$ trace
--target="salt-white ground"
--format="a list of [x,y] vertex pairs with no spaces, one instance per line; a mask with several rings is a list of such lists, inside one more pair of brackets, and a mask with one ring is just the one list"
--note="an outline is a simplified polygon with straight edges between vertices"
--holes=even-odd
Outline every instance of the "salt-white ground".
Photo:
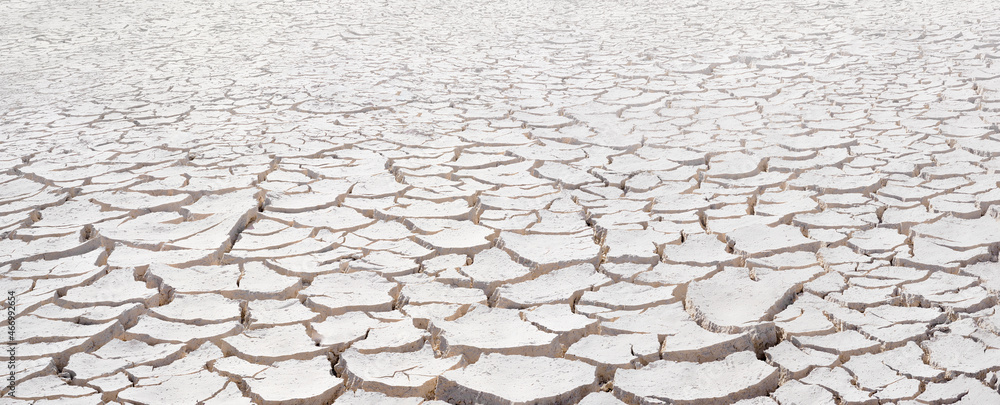
[[729,0],[633,1],[23,1],[0,1],[0,287],[16,292],[16,397],[3,384],[4,404],[314,404],[722,404],[997,404],[1000,366],[1000,172],[1000,1]]

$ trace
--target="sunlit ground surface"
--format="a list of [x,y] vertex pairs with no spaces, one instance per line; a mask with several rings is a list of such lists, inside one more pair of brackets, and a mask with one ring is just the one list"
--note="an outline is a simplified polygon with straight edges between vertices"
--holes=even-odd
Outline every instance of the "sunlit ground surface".
[[1000,2],[992,1],[453,1],[6,1],[0,5],[0,287],[15,294],[16,395],[3,403],[255,404],[496,404],[525,403],[586,404],[790,404],[802,399],[841,404],[910,403],[999,404],[1000,291]]

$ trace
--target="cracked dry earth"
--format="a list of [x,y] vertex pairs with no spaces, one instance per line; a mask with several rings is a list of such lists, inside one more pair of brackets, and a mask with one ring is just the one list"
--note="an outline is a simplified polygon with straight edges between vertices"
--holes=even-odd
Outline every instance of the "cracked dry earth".
[[993,1],[507,1],[324,2],[318,1],[126,1],[7,1],[0,6],[0,286],[16,294],[16,397],[3,387],[3,404],[723,404],[1000,404],[1000,264],[1000,3]]

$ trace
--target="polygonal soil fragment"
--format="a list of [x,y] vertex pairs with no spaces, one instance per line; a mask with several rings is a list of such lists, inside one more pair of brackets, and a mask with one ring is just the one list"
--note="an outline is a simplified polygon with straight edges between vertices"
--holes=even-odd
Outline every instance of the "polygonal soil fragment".
[[138,340],[125,340],[113,339],[97,350],[89,353],[77,353],[70,357],[68,363],[64,369],[71,371],[75,379],[85,381],[99,377],[113,374],[118,371],[132,366],[145,364],[160,365],[171,362],[182,355],[183,345],[162,343],[155,345],[150,345]]
[[712,332],[701,327],[696,322],[682,322],[676,334],[664,336],[660,353],[660,357],[665,360],[678,361],[701,362],[712,361],[724,358],[733,353],[748,350],[754,350],[755,339],[760,339],[750,332],[742,332],[733,334]]
[[205,343],[196,349],[188,353],[183,357],[165,365],[146,365],[134,367],[126,370],[133,380],[137,380],[132,387],[126,388],[118,394],[119,398],[129,401],[145,404],[155,404],[164,398],[176,398],[180,402],[186,403],[203,401],[212,397],[223,389],[227,382],[226,378],[206,370],[206,364],[211,361],[222,357],[221,351],[210,343]]
[[656,263],[660,260],[660,256],[657,252],[658,246],[679,240],[679,235],[671,235],[650,230],[636,230],[614,229],[608,231],[603,244],[608,247],[607,260],[611,262],[622,263]]
[[332,404],[339,405],[366,405],[370,404],[391,405],[414,405],[431,404],[435,401],[426,401],[420,397],[409,397],[405,398],[397,397],[391,397],[379,392],[373,392],[360,389],[359,390],[347,391],[340,396]]
[[250,327],[255,329],[263,327],[295,324],[317,319],[322,315],[311,310],[296,299],[288,299],[286,300],[260,300],[248,301],[247,310],[249,313]]
[[835,367],[831,368],[817,368],[813,370],[805,377],[799,380],[803,383],[822,387],[830,391],[844,403],[852,404],[873,405],[878,404],[878,398],[874,396],[874,392],[863,390],[856,385],[854,378],[847,370],[842,367]]
[[664,261],[668,263],[683,264],[694,266],[716,266],[735,265],[739,256],[733,254],[726,251],[727,244],[721,241],[714,234],[696,234],[688,237],[682,244],[676,245],[668,244],[663,246],[662,253]]
[[521,311],[521,315],[523,319],[543,331],[560,335],[559,341],[563,343],[574,342],[586,334],[596,332],[598,320],[576,313],[572,312],[569,305],[542,305]]
[[302,281],[297,277],[292,277],[279,274],[262,263],[258,262],[249,262],[241,266],[243,270],[238,282],[238,288],[232,298],[241,299],[281,299],[294,297],[295,292],[301,289]]
[[536,305],[568,303],[577,297],[584,291],[610,283],[610,278],[596,271],[591,264],[581,264],[556,270],[525,282],[504,285],[495,291],[496,305],[503,308],[525,308]]
[[241,313],[239,301],[226,298],[218,294],[175,294],[170,304],[150,309],[151,314],[163,320],[198,325],[240,320]]
[[158,304],[161,298],[156,289],[146,287],[146,283],[135,280],[134,271],[129,268],[112,270],[89,286],[70,289],[59,301],[62,305],[73,308],[80,308],[98,305],[118,305],[126,303],[139,303],[151,306]]
[[343,380],[334,376],[330,360],[325,356],[320,356],[305,360],[289,360],[276,362],[268,366],[251,363],[236,357],[227,357],[214,362],[211,367],[221,374],[229,376],[246,384],[251,398],[264,404],[298,404],[325,403],[331,401],[343,388]]
[[238,322],[233,321],[200,325],[162,320],[148,315],[142,315],[134,326],[126,330],[126,337],[130,339],[138,339],[152,343],[166,342],[171,343],[185,343],[234,335],[240,333],[244,327]]
[[701,279],[718,271],[717,267],[681,265],[664,263],[659,263],[651,269],[647,271],[643,271],[635,274],[634,281],[638,284],[652,285],[655,286],[685,284],[695,280]]
[[654,287],[622,282],[601,287],[595,291],[585,291],[578,301],[578,305],[593,305],[612,309],[635,310],[673,302],[680,300],[675,295],[675,287]]
[[300,299],[304,299],[305,305],[318,312],[330,315],[339,315],[351,311],[386,311],[391,309],[399,286],[372,272],[360,271],[352,273],[338,273],[321,275],[316,277],[309,286],[299,292]]
[[616,374],[614,392],[615,396],[629,403],[652,404],[667,402],[677,404],[724,404],[768,394],[778,386],[778,369],[758,360],[753,353],[744,351],[732,354],[722,360],[704,363],[677,362],[662,360],[651,363],[647,366],[637,370],[621,370]]
[[580,401],[577,405],[626,405],[625,403],[618,399],[617,400],[611,392],[596,392],[589,394]]
[[600,378],[611,380],[616,369],[623,368],[635,368],[659,358],[659,340],[657,336],[652,334],[623,334],[608,336],[592,335],[584,337],[572,345],[565,354],[565,358],[572,360],[579,360],[597,366],[597,373]]
[[477,288],[467,288],[455,287],[437,282],[432,281],[424,283],[410,283],[403,286],[400,292],[400,302],[408,305],[412,304],[417,305],[437,303],[468,304],[476,304],[474,303],[486,304],[487,298],[483,291]]
[[684,310],[682,303],[674,303],[643,309],[644,310],[626,312],[612,318],[604,320],[600,323],[601,334],[644,333],[652,333],[662,337],[675,334],[687,323],[692,322],[691,317]]
[[409,396],[422,397],[429,395],[434,389],[437,379],[440,374],[457,366],[463,361],[461,356],[437,358],[429,345],[425,345],[420,350],[400,353],[389,352],[373,354],[363,354],[352,348],[341,354],[337,368],[346,378],[347,389],[361,389],[385,393],[395,397],[405,397]]
[[[97,391],[89,387],[71,385],[66,381],[54,375],[33,378],[23,381],[19,381],[16,387],[16,398],[22,398],[26,400],[35,400],[27,403],[44,403],[43,401],[47,400],[63,402],[69,402],[78,401],[82,404],[87,403],[98,403],[93,396]],[[10,401],[13,396],[9,396],[5,393],[5,398]]]
[[879,350],[880,343],[868,338],[856,331],[852,330],[846,330],[826,335],[808,336],[798,336],[792,338],[793,343],[800,347],[813,349],[837,355],[844,359],[848,358],[855,355],[874,352]]
[[485,354],[475,363],[465,367],[445,372],[438,380],[436,391],[437,398],[449,403],[467,405],[477,404],[490,405],[530,403],[573,403],[581,399],[588,393],[596,390],[598,382],[595,367],[582,362],[550,357],[532,357],[519,355]]
[[207,400],[223,389],[227,382],[226,378],[214,373],[206,371],[200,371],[189,374],[177,375],[157,379],[156,383],[146,384],[140,382],[133,387],[124,390],[117,396],[124,400],[140,404],[153,404],[160,403],[166,398],[179,403],[196,403]]
[[370,354],[386,352],[409,352],[417,350],[423,347],[424,343],[430,340],[430,335],[428,331],[415,327],[409,318],[394,322],[384,322],[369,331],[363,340],[353,344],[351,348],[362,354]]
[[482,226],[476,225],[469,221],[440,220],[430,219],[413,219],[409,221],[426,233],[418,234],[415,238],[425,246],[443,254],[458,253],[471,254],[479,250],[489,247],[496,231]]
[[801,348],[797,347],[791,342],[786,340],[773,347],[769,348],[765,351],[767,362],[780,368],[781,372],[790,379],[798,379],[804,377],[813,369],[817,367],[828,367],[837,365],[841,362],[838,355],[808,348]]
[[252,362],[260,364],[269,364],[274,362],[295,359],[302,360],[314,357],[318,354],[327,351],[326,347],[318,346],[308,334],[304,325],[289,325],[244,331],[242,334],[221,339],[220,346],[225,353],[235,355]]
[[239,288],[238,281],[242,272],[238,265],[209,266],[196,266],[184,268],[177,268],[160,264],[151,264],[147,273],[151,278],[168,286],[181,293],[218,293],[228,297],[233,297]]
[[782,405],[803,405],[807,404],[814,405],[835,405],[836,403],[831,392],[820,386],[803,384],[794,380],[787,382],[780,387],[772,394],[775,400]]
[[727,233],[727,239],[733,246],[734,253],[738,254],[746,258],[755,257],[762,257],[792,251],[808,251],[815,252],[820,246],[820,242],[805,237],[799,228],[787,225],[778,225],[773,227],[762,225],[752,225],[742,227]]
[[449,356],[456,354],[463,354],[472,361],[481,353],[498,353],[543,356],[555,354],[559,350],[556,341],[558,335],[541,331],[530,323],[522,320],[518,310],[498,308],[491,308],[477,305],[472,307],[466,314],[454,320],[433,320],[429,329],[432,333],[439,350]]
[[926,389],[915,399],[919,403],[942,403],[967,405],[997,403],[1000,399],[1000,394],[995,389],[988,387],[981,382],[963,375],[955,378],[949,381],[939,382],[931,382],[926,384]]
[[800,291],[802,284],[819,274],[823,269],[812,268],[778,271],[762,269],[751,270],[736,268],[727,268],[709,279],[693,282],[688,288],[686,306],[698,322],[710,330],[720,332],[742,331],[753,328],[762,322],[769,321],[789,304],[794,294]]
[[582,234],[567,235],[533,234],[523,235],[510,232],[502,232],[499,238],[505,250],[509,251],[520,262],[545,270],[585,263],[597,265],[599,261],[600,247],[594,243],[592,235]]
[[[531,273],[527,267],[511,259],[510,255],[501,249],[493,248],[478,252],[473,259],[473,263],[461,267],[460,272],[470,278],[472,286],[482,289],[491,295],[496,288],[502,284],[519,282],[528,278]],[[463,257],[462,264],[466,261]]]
[[927,341],[921,343],[921,347],[926,351],[928,364],[935,367],[947,370],[953,373],[960,373],[979,378],[984,377],[986,372],[1000,369],[1000,348],[990,347],[982,342],[953,334],[939,334]]

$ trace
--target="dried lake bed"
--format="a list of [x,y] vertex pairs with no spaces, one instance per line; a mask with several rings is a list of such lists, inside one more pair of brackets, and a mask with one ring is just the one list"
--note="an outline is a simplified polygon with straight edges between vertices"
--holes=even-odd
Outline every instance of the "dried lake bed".
[[32,1],[0,2],[0,290],[4,292],[2,404],[742,404],[1000,404],[1000,3],[992,1],[720,0],[645,1],[177,1]]

